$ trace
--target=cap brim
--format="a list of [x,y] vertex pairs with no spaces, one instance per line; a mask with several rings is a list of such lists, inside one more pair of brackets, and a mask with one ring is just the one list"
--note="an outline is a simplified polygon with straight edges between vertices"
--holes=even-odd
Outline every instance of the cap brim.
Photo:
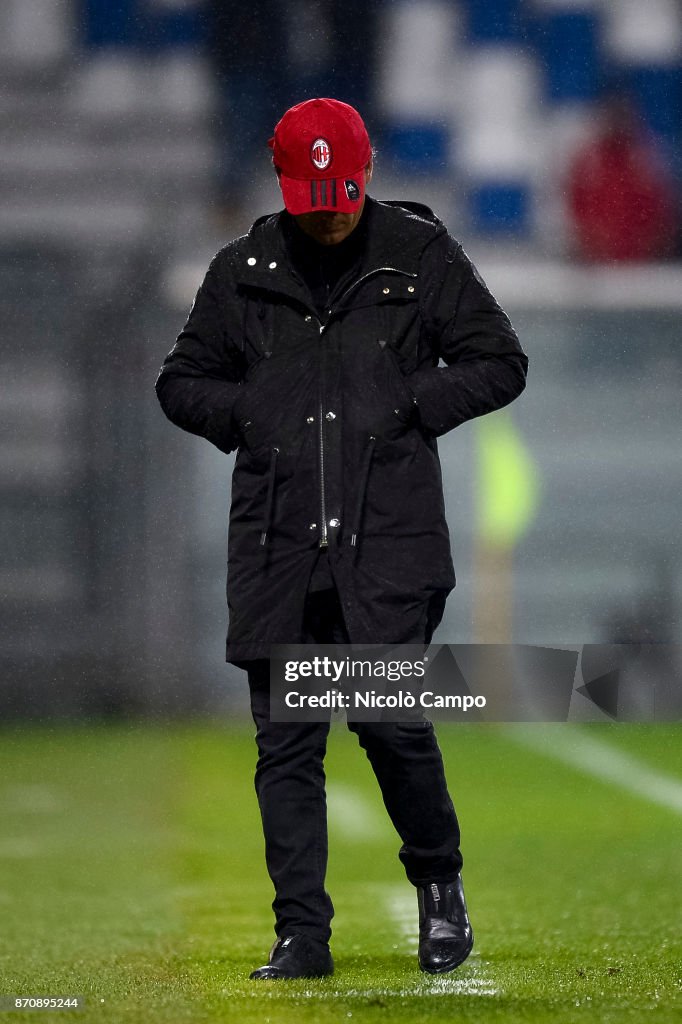
[[361,207],[365,191],[364,168],[355,173],[337,178],[321,179],[294,179],[281,174],[279,179],[285,206],[288,212],[293,215],[324,211],[356,214]]

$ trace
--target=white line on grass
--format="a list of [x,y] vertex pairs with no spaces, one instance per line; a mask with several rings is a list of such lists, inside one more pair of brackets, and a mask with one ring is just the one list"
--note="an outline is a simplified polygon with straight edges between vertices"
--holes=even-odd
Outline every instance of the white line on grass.
[[[271,989],[266,992],[260,987],[245,993],[250,997],[261,1001],[265,998],[271,1000],[289,996],[294,1001],[307,998],[319,1002],[325,1001],[334,1002],[340,999],[396,998],[463,995],[478,996],[498,996],[500,992],[492,987],[477,987],[473,978],[458,979],[449,975],[434,976],[422,974],[418,978],[399,988],[378,986],[371,988],[360,989],[350,988],[338,988],[307,990],[291,992],[281,989],[275,991]],[[228,997],[232,995],[231,990],[223,989],[223,994]]]
[[41,852],[39,846],[32,840],[19,837],[0,840],[0,859],[20,859],[31,858],[38,855]]
[[55,814],[61,812],[65,806],[65,801],[53,788],[40,784],[12,784],[4,787],[0,792],[0,808],[4,811],[37,814]]
[[548,728],[534,725],[527,727],[515,727],[506,729],[505,734],[509,739],[577,769],[585,773],[609,782],[650,802],[666,808],[674,813],[682,815],[682,782],[673,776],[661,773],[651,768],[642,760],[586,735],[582,730],[572,726],[568,732],[563,725]]
[[[415,980],[399,988],[389,988],[378,985],[374,988],[356,989],[307,990],[295,993],[295,999],[310,998],[317,1001],[356,998],[399,997],[397,998],[459,995],[482,996],[496,996],[500,994],[490,983],[477,980],[473,978],[459,978],[449,975],[434,976],[423,974]],[[255,992],[248,993],[256,998],[262,998],[262,992]],[[273,995],[269,991],[268,996]],[[222,990],[227,994],[227,990]]]
[[418,947],[418,913],[416,897],[409,893],[405,893],[404,886],[387,890],[386,901],[387,912],[397,927],[405,946],[406,950],[416,954]]
[[343,783],[328,783],[326,788],[329,824],[347,841],[354,843],[372,843],[387,837],[388,825],[380,820],[372,806],[357,789]]

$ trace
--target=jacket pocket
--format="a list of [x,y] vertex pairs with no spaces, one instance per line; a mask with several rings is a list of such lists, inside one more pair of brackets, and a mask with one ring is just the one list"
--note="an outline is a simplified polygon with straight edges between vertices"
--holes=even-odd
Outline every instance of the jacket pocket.
[[282,449],[278,465],[284,473],[310,430],[308,418],[317,392],[317,351],[312,349],[305,359],[292,360],[285,352],[274,352],[271,357],[264,356],[252,364],[243,384],[244,393],[236,401],[234,411],[238,429],[244,446],[250,454],[261,459],[265,452],[268,458],[273,446]]
[[259,395],[259,378],[263,371],[263,365],[266,361],[265,357],[261,356],[250,365],[240,385],[240,393],[234,403],[233,408],[233,420],[236,432],[243,442],[249,447],[249,432],[253,433],[254,421],[258,420],[259,409],[262,405],[262,395]]
[[387,384],[386,391],[394,416],[402,423],[406,425],[411,424],[415,417],[416,407],[415,397],[410,388],[401,370],[396,356],[390,344],[383,339],[379,339],[378,344],[383,354],[386,367],[386,380]]

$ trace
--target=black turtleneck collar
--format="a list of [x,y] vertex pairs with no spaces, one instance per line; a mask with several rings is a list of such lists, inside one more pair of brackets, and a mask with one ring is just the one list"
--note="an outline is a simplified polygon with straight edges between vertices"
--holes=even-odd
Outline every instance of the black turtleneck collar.
[[366,246],[371,207],[365,204],[361,218],[351,234],[341,242],[333,245],[324,245],[317,242],[299,227],[294,217],[285,211],[280,217],[286,247],[293,269],[302,279],[310,291],[314,306],[321,317],[336,297],[352,282],[359,272]]

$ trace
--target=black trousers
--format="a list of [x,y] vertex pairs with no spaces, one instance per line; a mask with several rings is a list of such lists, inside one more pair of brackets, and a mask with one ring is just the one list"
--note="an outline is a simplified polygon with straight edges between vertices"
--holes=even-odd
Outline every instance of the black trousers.
[[[275,931],[279,937],[301,931],[325,942],[330,939],[333,905],[324,885],[328,852],[324,761],[329,722],[295,723],[269,721],[269,664],[266,660],[250,662],[248,669],[252,713],[257,730],[258,757],[255,784],[263,824],[267,868],[275,889]],[[462,866],[459,827],[445,779],[442,758],[431,722],[423,721],[396,722],[348,722],[349,729],[356,733],[376,775],[388,814],[403,843],[398,854],[413,885],[453,881]],[[348,643],[338,598],[334,589],[308,594],[306,610],[306,640],[318,643]]]

